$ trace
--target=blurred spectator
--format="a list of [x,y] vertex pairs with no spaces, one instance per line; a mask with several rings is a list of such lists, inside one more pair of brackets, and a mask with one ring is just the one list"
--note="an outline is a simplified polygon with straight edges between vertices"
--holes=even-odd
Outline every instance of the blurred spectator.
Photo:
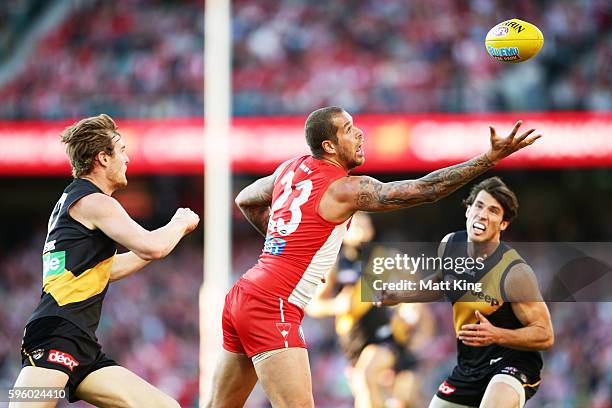
[[[332,2],[253,0],[232,1],[233,98],[235,115],[303,114],[319,106],[337,104],[353,112],[470,112],[510,110],[612,110],[611,76],[608,64],[612,56],[612,6],[606,0],[550,1],[519,0],[502,4],[478,0],[417,0],[409,2],[397,0],[339,0]],[[183,0],[179,2],[130,0],[118,2],[92,1],[80,3],[61,25],[33,48],[25,68],[0,89],[0,118],[8,119],[81,117],[103,111],[117,117],[200,116],[203,111],[203,2],[195,0]],[[491,60],[484,50],[484,36],[496,23],[516,16],[540,26],[546,40],[541,54],[524,65],[502,64]],[[11,1],[0,4],[0,18],[15,19]]]

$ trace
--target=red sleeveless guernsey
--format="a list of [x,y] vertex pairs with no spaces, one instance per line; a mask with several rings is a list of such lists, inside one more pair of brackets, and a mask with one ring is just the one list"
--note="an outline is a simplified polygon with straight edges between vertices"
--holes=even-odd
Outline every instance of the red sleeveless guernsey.
[[318,211],[320,200],[330,184],[339,179],[347,176],[347,171],[327,161],[315,159],[311,156],[303,156],[292,160],[277,178],[274,185],[270,217],[264,247],[257,264],[244,274],[238,284],[245,289],[287,300],[303,309],[307,305],[325,274],[334,265],[350,219],[340,223],[332,223],[322,218]]

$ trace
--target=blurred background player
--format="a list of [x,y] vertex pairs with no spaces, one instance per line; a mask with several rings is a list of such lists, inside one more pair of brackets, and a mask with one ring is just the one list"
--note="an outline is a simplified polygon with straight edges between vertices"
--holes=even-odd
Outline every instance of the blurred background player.
[[[169,254],[185,235],[195,230],[200,218],[189,209],[180,208],[168,224],[153,231],[148,231],[132,220],[117,200],[111,197],[115,191],[127,186],[126,172],[129,161],[124,143],[112,118],[103,114],[95,117],[86,118],[67,128],[60,136],[71,162],[74,180],[64,191],[49,217],[47,236],[43,251],[43,287],[40,301],[27,323],[21,349],[23,367],[15,383],[15,387],[67,387],[70,401],[81,399],[101,407],[131,406],[154,407],[178,407],[178,403],[170,397],[105,355],[100,346],[95,332],[99,324],[103,301],[110,282],[122,279],[136,272],[153,260],[160,259]],[[12,402],[10,407],[54,407],[58,401],[43,402]],[[130,251],[116,255],[116,244],[124,246]]]
[[222,319],[224,351],[216,368],[210,407],[243,406],[258,379],[272,405],[279,407],[314,407],[311,376],[305,341],[301,325],[305,309],[325,274],[334,264],[350,218],[357,211],[383,212],[438,201],[497,164],[502,159],[534,143],[542,135],[533,135],[533,128],[517,136],[522,121],[517,122],[507,138],[498,136],[494,128],[490,126],[490,145],[487,151],[466,162],[438,170],[416,180],[406,180],[384,183],[367,176],[348,176],[351,170],[364,163],[364,134],[353,122],[352,116],[340,107],[325,107],[312,112],[305,122],[305,137],[312,154],[285,161],[273,174],[256,181],[241,191],[234,200],[247,219],[266,239],[262,253],[257,264],[246,272],[227,294]]
[[554,335],[549,311],[540,294],[536,278],[531,268],[514,249],[500,241],[500,236],[518,214],[518,201],[515,194],[497,176],[484,180],[473,186],[468,197],[464,202],[466,206],[466,230],[450,233],[443,239],[443,257],[457,257],[484,258],[484,269],[468,271],[444,271],[444,280],[463,279],[482,283],[482,294],[493,299],[488,302],[470,291],[459,291],[446,294],[453,303],[453,317],[457,338],[458,357],[456,366],[449,377],[441,384],[429,407],[440,408],[478,407],[483,408],[522,408],[527,400],[535,394],[541,382],[542,357],[540,351],[549,349],[554,344]]
[[314,317],[335,317],[335,327],[340,347],[344,355],[351,365],[347,371],[347,375],[355,400],[355,408],[382,407],[420,407],[424,405],[421,393],[421,383],[418,377],[416,356],[411,352],[411,348],[417,348],[433,334],[433,318],[425,304],[403,304],[393,309],[389,308],[374,307],[371,302],[362,301],[360,278],[364,260],[368,259],[373,250],[368,244],[374,238],[375,232],[370,215],[359,211],[352,217],[349,228],[344,237],[342,247],[335,267],[326,274],[325,281],[321,284],[306,310],[307,315]]

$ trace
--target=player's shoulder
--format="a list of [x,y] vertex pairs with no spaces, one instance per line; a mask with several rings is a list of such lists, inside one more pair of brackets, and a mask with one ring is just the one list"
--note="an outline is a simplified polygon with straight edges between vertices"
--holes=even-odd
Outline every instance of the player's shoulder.
[[292,158],[287,160],[282,163],[275,169],[274,174],[277,175],[281,173],[292,163],[293,163],[300,158]]
[[448,233],[444,236],[440,242],[442,243],[455,242],[467,242],[468,238],[466,230],[460,230],[456,231],[453,231]]
[[455,232],[449,232],[444,236],[440,242],[443,244],[449,242],[452,237],[454,236]]
[[295,171],[298,167],[300,163],[304,161],[308,156],[302,156],[298,157],[294,157],[285,161],[278,166],[272,174],[266,177],[270,181],[273,183],[280,180],[282,175],[284,175],[287,171],[291,170]]
[[328,192],[337,200],[342,202],[353,201],[362,194],[369,194],[376,195],[380,190],[379,186],[381,182],[372,177],[363,175],[348,175],[344,177],[340,177],[332,182],[328,188]]
[[535,274],[532,267],[526,262],[521,258],[520,258],[511,263],[510,267],[508,268],[508,272],[507,276],[510,278],[515,278],[519,279],[524,278],[534,278]]
[[447,247],[448,243],[459,242],[467,242],[467,231],[453,231],[455,232],[450,232],[445,235],[440,242],[438,246],[438,256],[441,257],[445,254]]
[[83,196],[72,205],[72,209],[84,214],[100,214],[111,210],[120,206],[119,202],[115,198],[100,192],[93,192],[93,193]]

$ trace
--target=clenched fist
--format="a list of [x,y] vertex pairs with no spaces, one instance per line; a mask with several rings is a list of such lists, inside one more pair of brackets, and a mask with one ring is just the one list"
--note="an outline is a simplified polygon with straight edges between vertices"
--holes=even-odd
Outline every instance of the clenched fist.
[[185,235],[191,232],[196,228],[199,223],[200,219],[198,215],[189,208],[179,208],[176,212],[172,218],[172,221],[179,222],[185,226]]

